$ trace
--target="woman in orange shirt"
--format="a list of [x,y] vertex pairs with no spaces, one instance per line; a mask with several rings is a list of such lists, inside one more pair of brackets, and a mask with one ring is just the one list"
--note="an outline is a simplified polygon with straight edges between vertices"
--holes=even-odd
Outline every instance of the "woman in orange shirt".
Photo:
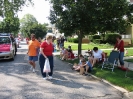
[[36,41],[35,34],[31,34],[31,39],[28,43],[28,53],[27,53],[29,57],[29,62],[33,69],[33,72],[35,72],[35,68],[36,64],[35,66],[35,61],[38,61],[38,48],[40,47],[40,43],[37,39]]

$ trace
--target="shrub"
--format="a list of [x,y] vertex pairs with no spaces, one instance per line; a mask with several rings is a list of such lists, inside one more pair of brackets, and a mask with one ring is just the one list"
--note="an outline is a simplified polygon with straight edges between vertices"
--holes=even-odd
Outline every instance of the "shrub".
[[78,38],[68,38],[68,42],[78,43]]
[[89,40],[92,41],[93,37],[93,35],[89,35]]
[[102,40],[100,39],[93,39],[93,43],[100,44]]
[[89,40],[93,41],[95,39],[101,39],[100,35],[89,35]]
[[101,39],[101,36],[99,35],[93,35],[93,37],[91,38],[96,39]]
[[115,44],[116,42],[116,37],[120,34],[112,33],[108,33],[110,34],[106,34],[105,37],[106,42],[110,44]]
[[73,42],[76,43],[78,43],[78,38],[73,38]]

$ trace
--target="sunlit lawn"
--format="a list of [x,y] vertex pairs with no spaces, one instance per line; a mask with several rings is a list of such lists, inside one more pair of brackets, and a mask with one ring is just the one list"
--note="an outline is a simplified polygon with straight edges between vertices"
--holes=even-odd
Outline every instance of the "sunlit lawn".
[[[113,46],[109,44],[98,44],[90,43],[88,44],[82,44],[82,50],[94,49],[92,48],[94,47],[98,47],[100,49],[111,49],[109,50],[102,50],[107,53],[107,54],[109,57],[111,50],[112,52]],[[73,51],[76,50],[78,50],[78,44],[76,43],[65,42],[64,46],[65,44],[65,48],[67,48],[70,44],[71,46]],[[125,56],[133,56],[133,48],[131,49],[126,48],[128,52]],[[131,48],[131,47],[130,46],[130,48]]]
[[[90,43],[88,44],[82,44],[82,50],[94,49],[92,48],[94,47],[98,47],[100,49],[106,49],[113,48],[113,46],[109,44],[98,44]],[[70,44],[73,50],[78,50],[78,44],[76,43],[65,42],[65,44],[64,45],[66,49]]]
[[[133,56],[133,49],[127,49],[128,53],[124,55],[127,56]],[[109,56],[111,51],[113,50],[102,50],[107,53],[107,56]]]

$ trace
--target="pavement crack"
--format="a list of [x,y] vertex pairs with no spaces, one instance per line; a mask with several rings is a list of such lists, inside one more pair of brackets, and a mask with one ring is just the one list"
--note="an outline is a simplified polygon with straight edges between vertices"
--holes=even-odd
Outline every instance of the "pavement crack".
[[96,96],[99,97],[105,97],[113,95],[111,94],[106,94],[102,96]]

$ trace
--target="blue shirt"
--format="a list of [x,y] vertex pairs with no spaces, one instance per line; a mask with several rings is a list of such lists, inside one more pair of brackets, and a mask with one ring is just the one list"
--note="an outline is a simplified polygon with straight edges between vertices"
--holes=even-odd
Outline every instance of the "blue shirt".
[[89,67],[90,72],[92,69],[92,65],[88,60],[86,63]]

